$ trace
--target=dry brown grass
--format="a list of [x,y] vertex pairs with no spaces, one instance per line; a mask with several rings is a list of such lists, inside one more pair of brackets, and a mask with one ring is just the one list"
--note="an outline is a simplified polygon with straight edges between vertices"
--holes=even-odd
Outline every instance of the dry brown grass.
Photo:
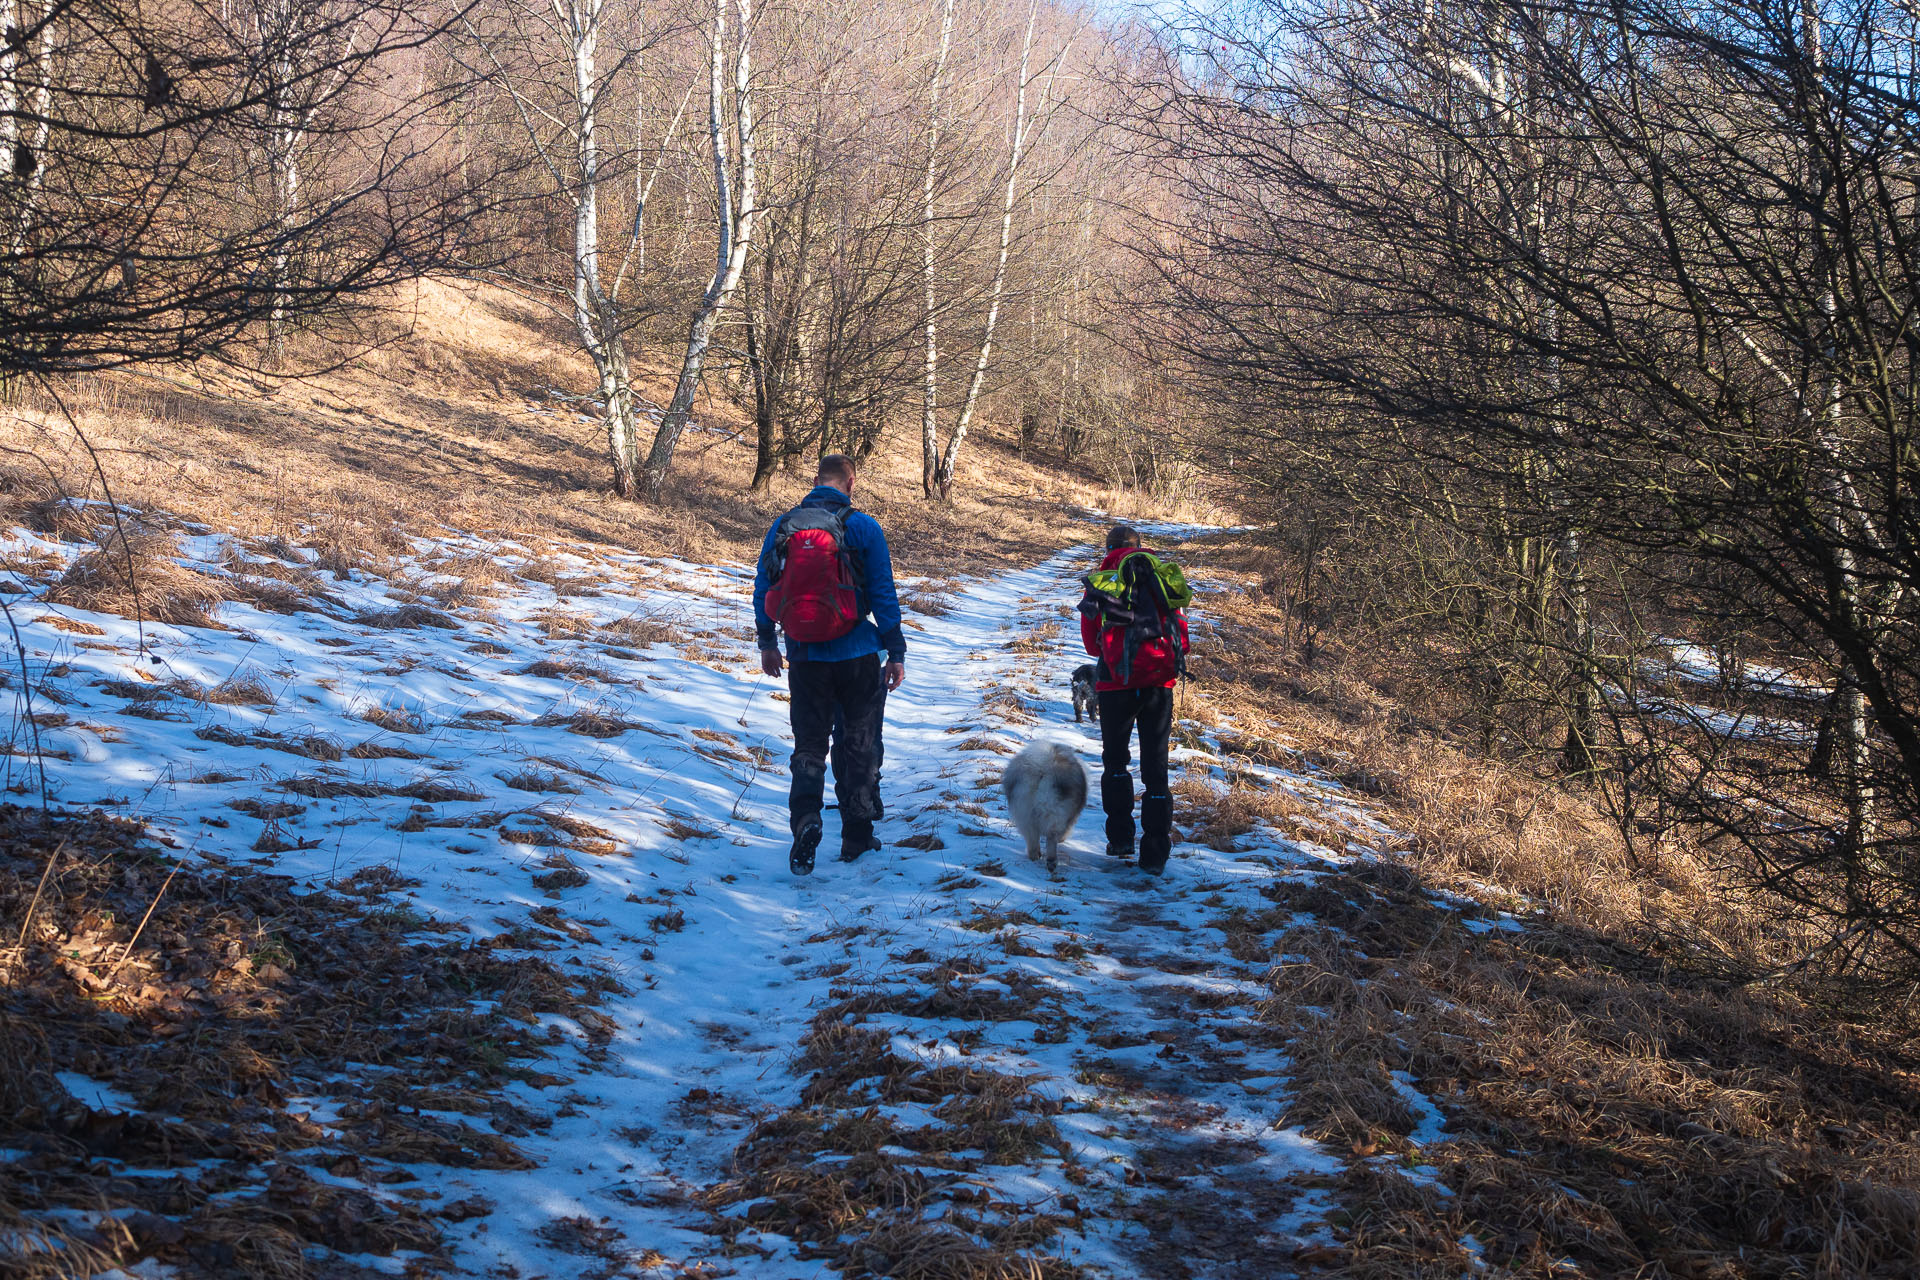
[[[739,408],[703,394],[695,407],[701,421],[741,431],[732,438],[690,438],[680,451],[667,498],[652,507],[612,496],[599,428],[554,408],[546,389],[584,390],[593,379],[567,328],[502,291],[429,280],[397,297],[386,345],[348,358],[343,367],[308,378],[262,381],[214,367],[69,378],[59,393],[104,465],[114,500],[317,551],[321,573],[386,572],[407,546],[403,534],[458,529],[547,545],[551,540],[609,544],[705,561],[751,562],[768,523],[807,490],[809,476],[781,474],[767,495],[750,494],[753,434]],[[901,574],[971,573],[1032,560],[1093,532],[1062,517],[1093,506],[1141,518],[1219,514],[1102,488],[1045,463],[1022,460],[990,413],[979,420],[962,455],[955,504],[928,503],[920,495],[917,441],[906,427],[861,469],[859,502],[886,525]],[[0,445],[26,450],[45,465],[14,464],[0,478],[0,500],[19,513],[61,495],[101,498],[93,457],[77,443],[61,411],[31,392],[0,422]],[[456,560],[434,566],[458,580],[418,590],[447,608],[482,600],[495,583],[489,568]],[[664,404],[676,370],[665,365],[643,372],[642,393]],[[48,518],[83,526],[92,519],[65,506]]]
[[617,619],[600,628],[599,634],[602,638],[623,646],[642,648],[655,644],[669,642],[679,637],[676,629],[658,620],[635,615]]
[[179,676],[161,683],[158,689],[205,704],[256,706],[274,706],[277,700],[273,692],[258,675],[248,672],[234,674],[216,685],[208,686]]
[[1029,656],[1051,654],[1056,651],[1061,629],[1058,622],[1047,621],[1025,630],[1007,643],[1004,647],[1014,653]]
[[902,609],[932,617],[943,617],[951,613],[956,604],[952,594],[959,590],[960,583],[949,579],[935,583],[929,583],[918,587],[901,589],[899,596]]
[[1266,823],[1291,836],[1341,849],[1347,833],[1321,808],[1288,789],[1231,769],[1224,789],[1216,785],[1203,765],[1196,762],[1173,778],[1171,788],[1188,839],[1223,852],[1238,851],[1240,838]]
[[[1566,929],[1474,935],[1456,911],[1435,905],[1419,877],[1393,864],[1367,865],[1273,890],[1276,916],[1311,911],[1321,923],[1282,934],[1263,1017],[1288,1032],[1295,1087],[1285,1118],[1353,1156],[1336,1221],[1346,1247],[1333,1274],[1360,1277],[1460,1275],[1463,1236],[1478,1238],[1496,1275],[1549,1275],[1568,1258],[1587,1276],[1886,1277],[1913,1275],[1920,1266],[1920,1144],[1909,1119],[1920,1100],[1920,1064],[1909,1042],[1886,1027],[1849,1025],[1813,1008],[1671,967],[1599,935]],[[1446,1139],[1420,1149],[1408,1142],[1416,1118],[1389,1073],[1406,1071],[1447,1116]],[[1404,1182],[1395,1162],[1436,1168],[1452,1194]]]
[[[1363,658],[1334,651],[1309,671],[1278,650],[1285,622],[1259,585],[1258,560],[1243,543],[1218,558],[1199,545],[1181,552],[1190,568],[1247,589],[1202,596],[1203,638],[1184,712],[1214,723],[1229,756],[1292,768],[1317,767],[1367,798],[1405,841],[1385,858],[1269,886],[1270,908],[1217,920],[1236,958],[1276,957],[1262,1018],[1285,1035],[1293,1085],[1284,1118],[1351,1157],[1331,1221],[1342,1247],[1302,1258],[1322,1274],[1374,1278],[1573,1274],[1610,1277],[1893,1277],[1920,1273],[1920,1143],[1906,1118],[1920,1099],[1920,1064],[1898,1022],[1863,1027],[1781,991],[1738,985],[1783,944],[1761,934],[1752,912],[1683,847],[1634,858],[1611,825],[1579,791],[1469,752],[1423,709],[1401,703]],[[1252,820],[1338,846],[1348,820],[1235,784],[1226,793],[1195,776],[1179,785],[1200,836],[1223,848]],[[1410,1140],[1418,1118],[1393,1073],[1406,1073],[1447,1116],[1445,1139],[1419,1150]],[[1440,888],[1534,915],[1524,931],[1473,931],[1487,908],[1439,901]],[[1408,1182],[1395,1166],[1418,1163],[1437,1169],[1445,1189]],[[1460,1244],[1471,1235],[1485,1250],[1478,1262]]]
[[44,598],[49,603],[157,622],[206,627],[215,625],[212,611],[226,597],[220,581],[182,566],[176,559],[178,550],[173,534],[127,521],[120,527],[101,527],[91,549],[75,560],[49,589]]
[[528,768],[524,768],[510,773],[500,773],[496,775],[506,786],[517,790],[540,793],[566,793],[577,794],[581,789],[561,773]]
[[588,708],[570,712],[550,712],[539,717],[531,723],[542,727],[561,726],[574,733],[597,739],[609,739],[643,726],[622,716],[600,708]]
[[[1004,1201],[972,1186],[968,1173],[983,1163],[1028,1163],[1045,1154],[1066,1159],[1069,1178],[1078,1173],[1052,1117],[1061,1107],[1021,1077],[964,1065],[929,1066],[894,1053],[891,1032],[863,1020],[882,1008],[923,1017],[957,1016],[878,991],[855,997],[818,1014],[799,1045],[798,1067],[811,1073],[801,1092],[801,1104],[757,1123],[735,1154],[735,1176],[702,1197],[713,1211],[752,1201],[743,1223],[789,1234],[846,1273],[918,1280],[1070,1280],[1079,1270],[1047,1249],[1062,1229],[1077,1224],[1077,1217]],[[878,1108],[902,1102],[927,1106],[942,1123],[908,1129],[885,1117]],[[929,976],[962,1003],[958,982],[981,967],[966,961],[956,966],[932,964]],[[716,1213],[710,1229],[724,1236],[739,1232],[743,1220]]]
[[[526,1064],[547,1050],[538,1012],[597,1019],[587,1003],[609,984],[526,957],[499,958],[492,948],[427,936],[440,931],[398,905],[381,909],[404,928],[388,928],[365,905],[411,883],[379,867],[340,883],[367,904],[325,892],[294,895],[283,877],[175,866],[131,824],[100,816],[54,818],[5,807],[0,827],[0,1145],[34,1150],[33,1163],[0,1162],[0,1273],[10,1276],[92,1276],[148,1258],[184,1275],[306,1276],[332,1270],[327,1252],[436,1251],[441,1229],[410,1203],[319,1181],[304,1165],[378,1183],[419,1160],[501,1169],[529,1167],[526,1157],[499,1135],[429,1115],[455,1095],[494,1093],[503,1078],[543,1079]],[[23,1214],[75,1210],[81,1219],[64,1224],[72,1252],[12,1254]],[[108,1083],[134,1100],[127,1112],[94,1110],[59,1087],[55,1066]],[[319,1089],[341,1102],[329,1132],[288,1101]],[[237,1189],[218,1171],[237,1157],[261,1169],[266,1187]],[[497,1013],[475,1008],[478,991],[499,1002]],[[57,869],[40,893],[41,873],[57,855]],[[165,1171],[166,1176],[125,1176],[129,1169]]]
[[357,713],[359,718],[390,732],[413,735],[424,734],[429,727],[423,717],[415,710],[388,704],[373,704],[361,708]]

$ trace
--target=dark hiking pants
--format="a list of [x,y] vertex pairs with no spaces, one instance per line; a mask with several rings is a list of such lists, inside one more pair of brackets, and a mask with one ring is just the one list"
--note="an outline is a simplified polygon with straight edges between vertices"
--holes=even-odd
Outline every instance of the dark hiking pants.
[[[877,717],[874,741],[873,761],[875,794],[874,818],[883,816],[884,805],[879,796],[880,775],[884,765],[884,712],[888,692],[883,681],[879,693],[880,709]],[[830,760],[837,786],[839,780],[851,766],[845,759],[843,748],[844,732],[844,708],[836,707],[831,736]]]
[[[803,661],[789,663],[790,715],[795,747],[791,762],[790,821],[795,831],[807,817],[818,817],[822,808],[830,736],[834,737],[835,791],[841,817],[843,846],[863,846],[872,836],[876,798],[877,745],[884,700],[880,655],[874,654],[840,661]],[[836,716],[842,731],[834,735]]]
[[1170,853],[1172,812],[1168,775],[1168,759],[1174,692],[1170,687],[1098,692],[1103,767],[1101,791],[1107,841],[1113,850],[1131,849],[1134,844],[1133,781],[1130,769],[1132,736],[1138,727],[1141,794],[1139,857],[1143,866],[1163,867]]

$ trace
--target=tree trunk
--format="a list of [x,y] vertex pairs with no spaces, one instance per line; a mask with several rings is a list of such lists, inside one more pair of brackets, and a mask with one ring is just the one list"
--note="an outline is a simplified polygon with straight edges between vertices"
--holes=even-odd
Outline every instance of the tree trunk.
[[601,267],[599,211],[601,160],[598,133],[598,98],[597,45],[603,0],[574,0],[566,13],[575,108],[574,133],[578,184],[574,193],[573,300],[575,326],[596,371],[616,495],[630,496],[634,493],[637,438],[634,401],[619,311],[604,288]]
[[751,0],[737,0],[740,26],[734,70],[734,114],[740,145],[740,180],[737,206],[732,186],[727,145],[725,62],[726,0],[715,0],[710,87],[710,137],[715,171],[718,218],[716,269],[690,324],[679,378],[640,476],[643,494],[650,502],[659,498],[679,438],[689,418],[709,346],[722,309],[740,281],[751,239],[755,214],[755,163],[750,66]]
[[939,110],[941,79],[950,49],[954,7],[953,0],[944,0],[939,47],[930,83],[927,135],[927,159],[923,187],[923,219],[924,355],[922,416],[923,494],[931,498],[935,492],[940,464],[937,417],[938,361],[935,278],[934,195],[940,125]]
[[750,289],[742,296],[746,316],[747,353],[754,394],[754,412],[756,431],[756,461],[750,488],[755,493],[768,492],[779,461],[776,434],[777,426],[769,377],[764,329],[766,324],[765,313],[768,303],[765,289],[757,300]]
[[1028,74],[1037,13],[1037,0],[1030,0],[1029,16],[1023,40],[1016,109],[1002,212],[997,261],[991,292],[987,320],[968,389],[952,434],[938,464],[935,484],[943,501],[951,501],[958,454],[965,438],[990,359],[1004,288],[1018,172],[1026,138]]
[[[9,174],[24,187],[9,241],[10,253],[17,255],[23,247],[45,177],[51,131],[50,113],[53,69],[54,13],[51,0],[31,20],[38,29],[34,42],[34,73],[26,97],[27,112],[37,120],[30,135],[22,135],[17,114],[21,104],[20,51],[7,42],[0,58],[0,142],[5,151],[0,157],[0,173]],[[26,33],[25,14],[16,1],[4,7],[7,31]]]
[[1560,553],[1568,585],[1567,622],[1569,647],[1574,655],[1573,685],[1569,702],[1566,735],[1561,754],[1563,771],[1576,774],[1590,774],[1597,764],[1594,746],[1594,695],[1597,679],[1595,645],[1591,606],[1583,560],[1584,549],[1577,531],[1569,530],[1563,535]]

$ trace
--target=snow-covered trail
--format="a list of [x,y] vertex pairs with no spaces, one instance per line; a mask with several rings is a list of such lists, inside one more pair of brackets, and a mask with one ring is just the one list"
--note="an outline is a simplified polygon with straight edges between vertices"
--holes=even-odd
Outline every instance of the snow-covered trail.
[[[214,860],[255,859],[305,881],[386,889],[388,907],[455,922],[617,980],[591,1027],[556,1019],[554,1075],[506,1085],[511,1140],[541,1166],[530,1172],[415,1165],[366,1173],[371,1192],[492,1209],[447,1227],[458,1275],[734,1275],[784,1280],[856,1269],[883,1275],[930,1250],[1042,1258],[1044,1275],[1265,1277],[1290,1273],[1297,1248],[1326,1235],[1327,1191],[1342,1162],[1279,1123],[1288,1066],[1281,1044],[1252,1017],[1271,957],[1235,958],[1222,919],[1284,929],[1261,889],[1366,851],[1313,847],[1262,827],[1228,853],[1184,842],[1158,881],[1104,858],[1097,807],[1084,816],[1055,878],[1027,860],[1003,815],[996,781],[1003,754],[1038,735],[1071,743],[1098,775],[1097,734],[1073,723],[1066,676],[1082,659],[1072,606],[1089,551],[965,585],[942,614],[910,614],[908,682],[888,703],[882,851],[842,865],[832,813],[818,871],[803,880],[787,872],[785,695],[758,676],[745,606],[750,575],[587,548],[537,561],[524,547],[420,541],[408,572],[335,584],[327,605],[281,615],[230,605],[226,631],[150,626],[144,663],[130,622],[102,615],[22,609],[42,715],[51,782],[65,803],[118,805]],[[526,571],[483,608],[398,617],[446,556],[481,554]],[[1363,836],[1377,824],[1324,779],[1239,762],[1238,776],[1290,790]],[[267,558],[209,536],[190,544],[203,571],[244,573]],[[305,1081],[319,1126],[348,1099],[348,1081]],[[1202,777],[1225,777],[1205,738],[1174,756]],[[358,1264],[397,1272],[408,1259],[359,1256]]]

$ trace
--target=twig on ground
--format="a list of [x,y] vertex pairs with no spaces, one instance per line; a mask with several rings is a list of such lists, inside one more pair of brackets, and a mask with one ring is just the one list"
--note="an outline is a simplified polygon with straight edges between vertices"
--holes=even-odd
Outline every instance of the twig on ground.
[[124,964],[153,914],[166,890],[180,870],[182,863],[176,862],[154,896],[140,922],[123,948],[121,954],[105,976],[105,981],[110,982]]
[[24,957],[27,938],[34,915],[53,870],[66,846],[63,840],[48,857],[47,863],[37,884],[34,894],[27,907],[15,949],[18,954]]

